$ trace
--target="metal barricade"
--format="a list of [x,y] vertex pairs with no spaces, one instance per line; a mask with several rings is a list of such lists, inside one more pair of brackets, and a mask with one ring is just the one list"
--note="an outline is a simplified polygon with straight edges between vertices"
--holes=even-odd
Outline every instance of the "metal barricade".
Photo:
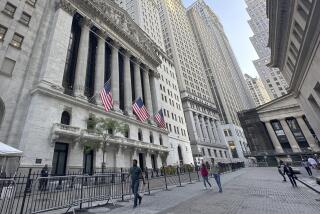
[[26,212],[34,214],[37,213],[42,213],[54,210],[62,209],[64,208],[69,209],[77,207],[81,208],[85,205],[90,206],[93,201],[110,201],[114,204],[112,196],[113,193],[117,193],[119,188],[115,182],[113,173],[108,174],[104,174],[76,176],[64,176],[44,177],[40,177],[33,183],[32,198],[32,203],[29,210]]
[[15,194],[16,190],[16,184],[14,180],[12,179],[0,179],[0,194],[1,192],[0,199],[0,214],[11,214],[12,212],[14,201]]

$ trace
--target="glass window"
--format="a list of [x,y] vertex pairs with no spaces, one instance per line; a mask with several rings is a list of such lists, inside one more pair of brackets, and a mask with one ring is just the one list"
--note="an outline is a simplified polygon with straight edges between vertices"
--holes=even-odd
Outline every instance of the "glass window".
[[24,12],[23,12],[19,21],[23,24],[28,26],[30,22],[31,18],[32,17],[28,14]]
[[7,28],[1,25],[0,26],[0,41],[4,40],[5,34],[6,36]]
[[302,131],[299,126],[296,119],[294,118],[287,118],[286,121],[297,142],[300,147],[301,148],[305,148],[309,147],[309,145],[306,140],[302,132]]
[[10,44],[15,47],[17,48],[21,48],[24,37],[22,35],[15,33]]
[[29,5],[34,6],[36,5],[37,0],[28,0],[26,1]]
[[12,4],[8,2],[6,3],[8,4],[6,4],[4,9],[3,12],[4,13],[11,17],[13,17],[16,10],[16,6],[15,6]]

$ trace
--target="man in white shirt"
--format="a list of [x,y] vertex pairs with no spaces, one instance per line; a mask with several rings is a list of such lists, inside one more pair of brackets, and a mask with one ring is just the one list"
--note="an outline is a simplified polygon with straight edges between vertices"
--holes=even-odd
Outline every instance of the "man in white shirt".
[[310,157],[308,159],[309,164],[314,168],[316,168],[317,164],[316,160],[314,158]]

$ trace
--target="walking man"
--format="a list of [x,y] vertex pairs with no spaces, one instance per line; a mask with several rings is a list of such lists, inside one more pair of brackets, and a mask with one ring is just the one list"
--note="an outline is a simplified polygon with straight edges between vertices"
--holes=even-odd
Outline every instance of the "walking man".
[[140,179],[141,177],[143,181],[143,185],[145,185],[145,182],[144,177],[143,177],[141,168],[137,166],[137,161],[135,158],[133,161],[133,165],[130,169],[128,177],[131,176],[131,188],[134,195],[134,204],[133,208],[136,208],[138,200],[139,200],[139,205],[141,204],[142,198],[139,194],[138,192],[139,190],[139,185]]
[[292,168],[289,163],[286,163],[285,167],[284,168],[284,173],[287,174],[288,177],[293,187],[297,187],[297,184],[295,180],[296,177],[294,173]]
[[212,173],[217,184],[219,188],[219,192],[222,193],[222,189],[220,177],[220,168],[219,163],[215,163],[213,159],[212,162],[211,173]]
[[283,170],[283,165],[282,164],[278,166],[278,170],[279,174],[283,177],[283,182],[286,182],[286,180]]
[[208,179],[208,170],[205,164],[203,162],[200,169],[200,172],[203,179],[204,187],[204,189],[207,189],[206,183],[208,183],[211,189],[211,186],[212,188],[211,184]]
[[302,166],[305,167],[306,171],[308,172],[309,176],[312,176],[312,170],[311,170],[309,162],[308,163],[307,159],[304,159],[302,162]]
[[315,159],[311,157],[309,157],[308,160],[309,163],[315,170],[317,166],[317,163]]

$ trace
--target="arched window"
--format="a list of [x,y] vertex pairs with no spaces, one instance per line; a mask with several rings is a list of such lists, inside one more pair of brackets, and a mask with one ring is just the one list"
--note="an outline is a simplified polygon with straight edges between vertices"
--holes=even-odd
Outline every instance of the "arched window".
[[69,112],[65,111],[63,111],[61,118],[61,124],[70,125],[71,116],[70,116]]
[[139,141],[143,141],[143,137],[141,129],[139,129],[138,132],[138,139]]
[[1,98],[0,99],[0,128],[4,117],[5,111],[5,107],[3,102]]
[[150,143],[154,143],[153,136],[151,132],[149,138]]
[[163,140],[161,135],[160,134],[159,141],[160,145],[163,145]]

